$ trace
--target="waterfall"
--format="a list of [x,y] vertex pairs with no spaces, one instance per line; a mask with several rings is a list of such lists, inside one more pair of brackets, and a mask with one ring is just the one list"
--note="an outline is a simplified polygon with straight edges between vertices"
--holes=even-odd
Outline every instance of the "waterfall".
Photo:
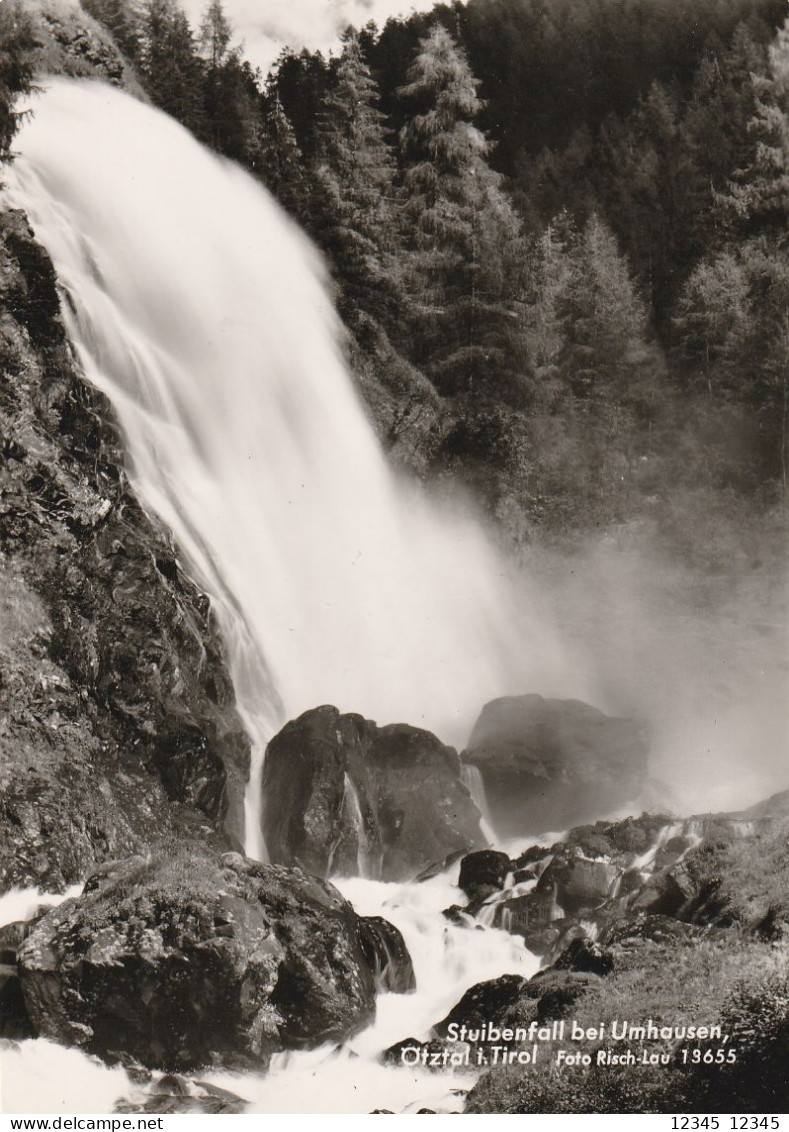
[[461,779],[480,813],[481,817],[481,827],[484,835],[490,844],[494,844],[497,840],[491,818],[486,795],[483,778],[478,766],[472,764],[464,763],[461,768]]
[[309,243],[253,177],[207,151],[171,118],[117,90],[97,83],[54,78],[33,106],[16,142],[20,156],[5,175],[10,202],[24,208],[57,267],[67,328],[88,378],[109,397],[123,428],[132,483],[142,503],[172,529],[187,569],[209,596],[223,637],[240,712],[253,742],[253,768],[247,800],[247,849],[261,855],[259,781],[266,742],[285,719],[324,702],[386,722],[405,721],[437,731],[446,742],[461,743],[485,699],[527,689],[553,694],[546,672],[563,668],[551,637],[530,614],[528,626],[518,625],[506,570],[473,519],[430,502],[389,468],[344,364],[339,323],[328,299],[322,263]]

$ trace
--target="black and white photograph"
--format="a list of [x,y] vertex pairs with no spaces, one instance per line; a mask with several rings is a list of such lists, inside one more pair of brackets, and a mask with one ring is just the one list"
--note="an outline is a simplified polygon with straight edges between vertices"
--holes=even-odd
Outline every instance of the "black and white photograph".
[[0,0],[0,1116],[7,1130],[169,1129],[187,1117],[427,1114],[566,1116],[665,1116],[665,1132],[779,1130],[789,1109],[789,671],[787,482],[789,413],[789,4],[774,0]]

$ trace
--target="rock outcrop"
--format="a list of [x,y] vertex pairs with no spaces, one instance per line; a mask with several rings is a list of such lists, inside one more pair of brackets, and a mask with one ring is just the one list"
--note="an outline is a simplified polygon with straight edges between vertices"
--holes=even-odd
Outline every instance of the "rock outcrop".
[[462,781],[460,762],[454,749],[444,746],[432,733],[403,724],[380,727],[358,715],[342,714],[332,706],[315,708],[286,725],[268,746],[262,777],[263,827],[271,859],[284,864],[297,864],[319,876],[359,875],[391,881],[411,880],[424,868],[453,854],[483,845],[479,813]]
[[[789,824],[780,795],[775,801],[741,813],[698,816],[680,821],[652,813],[612,823],[601,822],[571,829],[564,840],[549,847],[533,846],[512,861],[491,860],[498,873],[481,873],[498,884],[465,885],[469,905],[450,909],[444,914],[458,924],[474,924],[474,917],[523,937],[527,948],[549,960],[564,953],[556,967],[602,974],[605,960],[594,954],[593,938],[622,940],[629,932],[637,939],[680,935],[683,939],[693,925],[723,927],[736,924],[768,940],[789,936],[789,908],[786,840]],[[461,863],[461,878],[474,878],[477,859],[484,866],[488,853],[473,853]]]
[[544,699],[536,694],[497,699],[485,705],[462,756],[464,763],[480,769],[491,820],[499,837],[563,829],[615,809],[637,796],[646,774],[648,746],[644,730],[631,720],[611,717],[580,701]]
[[19,211],[0,213],[0,623],[0,892],[13,885],[36,885],[58,891],[83,878],[97,862],[137,851],[172,833],[221,840],[240,832],[249,750],[209,603],[184,570],[168,532],[140,507],[127,480],[122,445],[109,403],[82,376],[62,328],[53,267]]
[[32,29],[33,41],[32,63],[36,72],[43,75],[60,74],[71,77],[97,79],[123,87],[138,96],[142,96],[142,90],[132,68],[121,52],[112,35],[76,0],[25,0],[24,8]]
[[17,961],[24,998],[36,1033],[111,1059],[133,1059],[147,1066],[178,1072],[209,1064],[231,1066],[265,1065],[274,1051],[343,1040],[372,1020],[374,1013],[374,974],[361,945],[361,920],[331,884],[296,870],[258,864],[238,855],[176,848],[171,855],[152,860],[137,856],[104,867],[89,878],[82,896],[65,902],[40,919],[18,950]]

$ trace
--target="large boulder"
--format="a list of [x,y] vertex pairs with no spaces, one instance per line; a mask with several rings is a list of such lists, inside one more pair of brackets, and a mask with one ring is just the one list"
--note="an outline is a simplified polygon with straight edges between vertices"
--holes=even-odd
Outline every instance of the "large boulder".
[[297,864],[318,876],[357,875],[390,881],[410,880],[432,863],[484,844],[479,812],[461,780],[461,763],[454,749],[444,746],[432,733],[403,724],[380,727],[358,715],[341,713],[333,706],[324,706],[309,711],[287,724],[267,747],[262,786],[264,832],[271,860],[286,864]]
[[496,699],[485,706],[475,726],[462,761],[481,770],[491,820],[498,834],[508,836],[562,829],[614,810],[637,795],[646,774],[648,746],[643,729],[632,720],[612,717],[580,701],[545,699],[537,694]]
[[359,917],[330,883],[294,870],[252,862],[237,854],[179,850],[164,859],[134,857],[105,867],[90,878],[81,897],[64,902],[41,919],[20,947],[16,958],[24,997],[36,1034],[112,1058],[132,1058],[147,1066],[179,1071],[209,1064],[231,1066],[265,1065],[273,1052],[345,1039],[371,1021],[374,1015],[374,975],[362,948]]
[[480,850],[464,857],[461,862],[458,886],[470,899],[478,894],[480,889],[491,890],[503,890],[506,877],[513,867],[506,853],[494,850]]

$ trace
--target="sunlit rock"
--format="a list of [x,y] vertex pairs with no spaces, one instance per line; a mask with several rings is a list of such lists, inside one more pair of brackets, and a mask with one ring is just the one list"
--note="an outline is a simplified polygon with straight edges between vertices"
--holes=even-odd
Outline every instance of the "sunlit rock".
[[19,949],[17,959],[23,992],[36,1034],[110,1058],[134,1059],[149,1067],[183,1070],[206,1064],[233,1066],[265,1065],[276,1050],[314,1046],[330,1040],[342,1041],[371,1021],[374,1014],[374,975],[361,947],[359,918],[331,884],[296,870],[258,864],[235,854],[181,851],[157,860],[127,859],[89,879],[82,897],[65,902],[42,918]]

